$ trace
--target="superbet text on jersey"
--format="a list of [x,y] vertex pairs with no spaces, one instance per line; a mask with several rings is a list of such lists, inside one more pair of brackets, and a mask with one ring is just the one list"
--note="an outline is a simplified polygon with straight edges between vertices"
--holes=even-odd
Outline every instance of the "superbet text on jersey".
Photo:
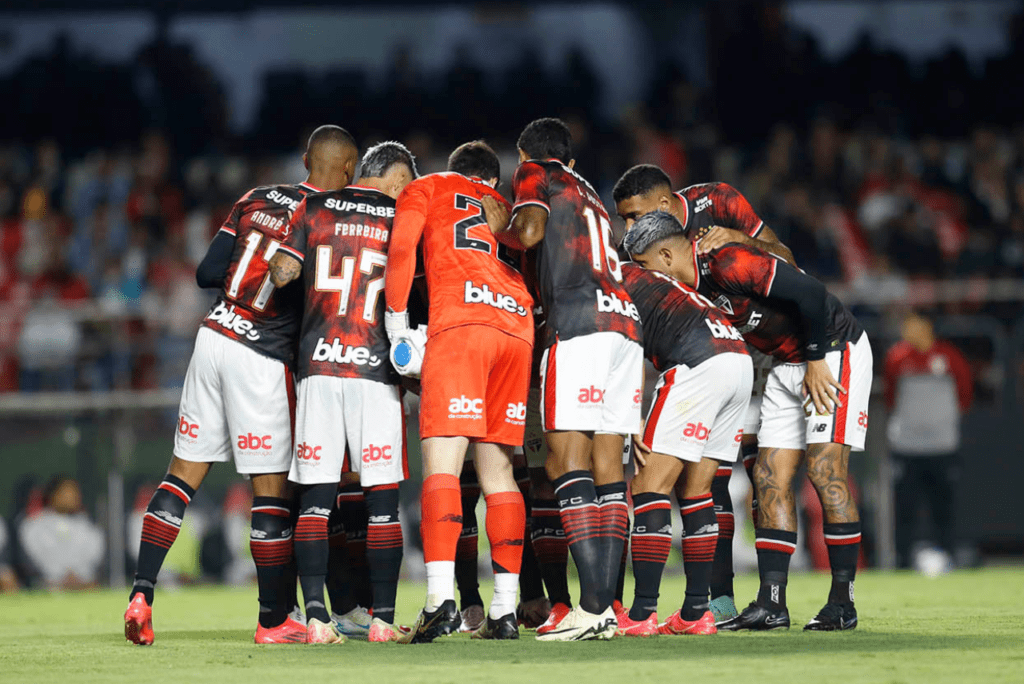
[[[748,343],[756,349],[785,363],[801,363],[805,360],[806,336],[798,308],[792,303],[768,299],[777,270],[795,268],[780,258],[747,245],[727,244],[706,255],[695,256],[697,281],[695,289],[714,303],[740,332]],[[834,295],[827,294],[828,317],[828,350],[841,348],[845,343],[858,340],[864,331],[850,312]]]
[[241,343],[266,356],[287,362],[294,358],[294,338],[299,326],[301,302],[297,288],[285,288],[284,293],[277,293],[269,275],[269,261],[287,236],[290,219],[304,197],[317,189],[305,184],[258,187],[250,191],[235,204],[230,215],[219,230],[235,237],[235,244],[222,292],[201,325]]
[[621,266],[615,249],[611,244],[611,225],[605,208],[589,183],[567,166],[556,160],[532,161],[521,163],[513,178],[513,189],[516,199],[515,209],[529,205],[540,206],[549,212],[544,237],[538,248],[537,271],[539,289],[546,318],[543,346],[598,332],[618,332],[631,341],[641,342],[640,316],[622,285]]
[[711,226],[718,226],[737,230],[755,239],[765,225],[743,195],[730,185],[718,181],[690,186],[675,193],[682,203],[685,209],[683,224],[686,236],[692,241],[704,235]]
[[397,385],[398,377],[388,360],[389,344],[383,325],[384,303],[383,295],[388,248],[395,211],[395,200],[375,189],[350,186],[341,190],[308,195],[294,214],[290,234],[280,249],[285,253],[303,262],[305,300],[297,368],[299,379],[316,375],[367,379]]

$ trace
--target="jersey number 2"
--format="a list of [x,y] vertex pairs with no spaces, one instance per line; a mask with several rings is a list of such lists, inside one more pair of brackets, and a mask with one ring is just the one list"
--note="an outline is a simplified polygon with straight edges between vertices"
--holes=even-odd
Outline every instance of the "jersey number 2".
[[[485,240],[468,236],[471,229],[488,223],[483,213],[483,205],[478,199],[456,193],[454,205],[457,210],[467,211],[474,208],[476,213],[454,224],[454,245],[456,249],[471,249],[491,254],[491,244]],[[517,261],[503,243],[498,243],[496,256],[501,261],[515,270],[519,270]]]

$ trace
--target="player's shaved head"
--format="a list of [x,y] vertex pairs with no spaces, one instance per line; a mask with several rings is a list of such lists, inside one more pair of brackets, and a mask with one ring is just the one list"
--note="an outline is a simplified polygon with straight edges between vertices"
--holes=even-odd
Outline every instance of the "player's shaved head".
[[500,178],[500,161],[495,151],[483,140],[477,140],[462,144],[453,151],[449,157],[447,169],[451,172],[459,173],[468,177],[476,177],[488,182]]
[[572,159],[571,136],[570,128],[561,120],[551,117],[538,119],[528,124],[521,134],[517,142],[517,147],[530,159],[544,160],[554,158],[568,165]]
[[668,175],[660,168],[654,165],[642,164],[631,168],[618,180],[613,189],[613,201],[617,203],[630,198],[647,195],[657,190],[666,190],[671,193],[671,181]]
[[360,178],[383,178],[394,165],[399,164],[407,167],[414,180],[418,175],[414,156],[403,144],[392,141],[386,141],[373,146],[366,151],[360,164]]
[[623,249],[632,256],[642,255],[652,247],[667,239],[685,236],[684,227],[672,214],[664,211],[655,211],[638,218],[625,235],[623,241]]
[[314,130],[309,139],[303,161],[309,172],[308,183],[323,190],[334,190],[348,185],[354,176],[356,164],[358,160],[358,148],[352,135],[344,129],[335,125],[323,125]]

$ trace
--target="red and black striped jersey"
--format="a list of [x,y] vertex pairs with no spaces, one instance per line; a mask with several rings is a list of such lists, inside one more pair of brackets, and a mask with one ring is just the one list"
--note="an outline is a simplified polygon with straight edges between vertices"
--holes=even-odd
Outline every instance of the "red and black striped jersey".
[[287,287],[277,293],[269,275],[269,261],[287,236],[290,219],[304,197],[317,189],[304,183],[293,185],[264,186],[253,189],[237,201],[220,230],[236,238],[222,291],[202,324],[267,356],[290,363],[294,359],[295,345],[301,314],[301,290],[296,287]]
[[718,226],[737,230],[751,237],[757,237],[765,224],[755,212],[750,204],[740,192],[728,184],[720,182],[710,182],[690,186],[675,193],[685,206],[685,219],[682,223],[687,237],[694,240],[704,235],[711,226]]
[[[804,363],[808,335],[797,306],[792,302],[771,298],[772,284],[779,269],[796,269],[781,258],[750,246],[734,244],[725,245],[701,257],[694,251],[696,278],[695,289],[722,310],[751,346],[786,363]],[[856,341],[863,333],[863,328],[849,310],[830,292],[827,296],[827,351],[841,348],[847,341]]]
[[640,316],[623,286],[620,261],[611,241],[611,225],[606,211],[597,194],[586,180],[558,160],[532,161],[521,163],[513,176],[514,210],[527,205],[540,206],[548,212],[544,237],[538,247],[537,267],[538,287],[546,319],[542,347],[547,348],[556,341],[599,332],[616,332],[639,343],[641,339]]
[[304,304],[297,365],[297,378],[320,375],[366,379],[396,385],[400,379],[389,361],[389,344],[384,325],[384,288],[388,249],[395,212],[395,200],[376,189],[350,185],[342,190],[309,194],[294,213],[290,234],[280,250],[303,263]]
[[676,365],[694,367],[718,354],[730,352],[748,355],[747,345],[742,336],[714,304],[691,288],[668,276],[655,271],[647,270],[634,263],[627,263],[622,266],[625,287],[639,311],[642,321],[644,354],[660,373]]

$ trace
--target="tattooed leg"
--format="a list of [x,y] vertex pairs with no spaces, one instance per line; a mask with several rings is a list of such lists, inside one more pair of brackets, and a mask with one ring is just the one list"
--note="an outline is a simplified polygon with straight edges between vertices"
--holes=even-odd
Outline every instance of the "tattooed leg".
[[753,473],[759,507],[758,527],[797,532],[797,517],[793,484],[797,470],[805,453],[799,450],[771,448],[760,448]]
[[834,443],[808,445],[807,464],[808,476],[819,496],[823,509],[825,523],[854,523],[859,521],[859,515],[848,485],[848,466],[850,446]]

